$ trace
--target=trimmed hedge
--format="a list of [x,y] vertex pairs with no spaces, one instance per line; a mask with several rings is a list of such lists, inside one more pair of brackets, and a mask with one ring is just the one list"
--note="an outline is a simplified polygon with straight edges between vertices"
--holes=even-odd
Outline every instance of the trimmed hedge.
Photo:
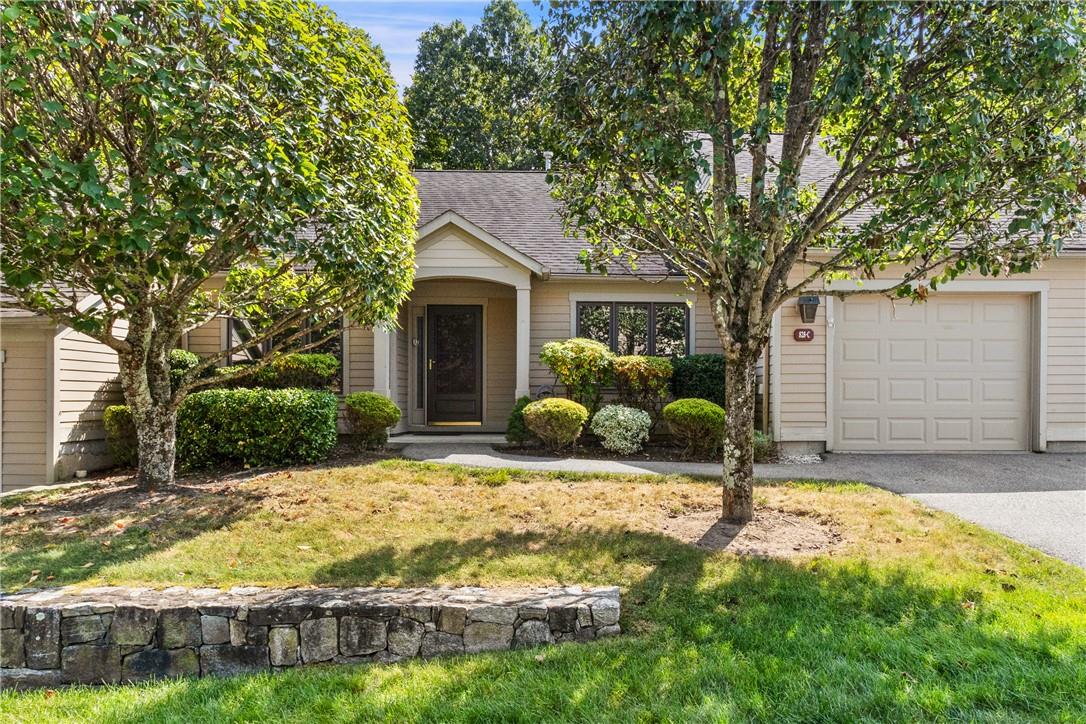
[[531,396],[521,396],[516,402],[508,417],[507,422],[506,440],[510,443],[522,446],[537,439],[527,425],[524,419],[524,410],[532,401]]
[[550,450],[559,450],[576,442],[589,416],[587,409],[582,405],[572,400],[561,398],[548,398],[530,403],[524,409],[524,418],[527,425],[544,443]]
[[352,432],[358,436],[363,447],[383,447],[388,437],[388,428],[394,425],[400,420],[401,412],[395,403],[383,395],[372,392],[358,392],[348,395],[344,400],[347,418]]
[[637,355],[617,356],[613,362],[613,375],[619,398],[623,405],[640,409],[649,413],[653,424],[658,420],[661,407],[669,392],[669,383],[673,373],[673,366],[671,360],[661,357]]
[[[222,387],[231,388],[247,387],[252,388],[283,389],[294,388],[329,390],[335,388],[341,364],[335,355],[324,353],[291,353],[279,356],[267,365],[256,369],[252,372],[241,377],[222,383]],[[236,365],[219,368],[216,372],[219,376],[230,374],[246,367],[246,365]]]
[[105,408],[103,412],[103,424],[106,435],[106,445],[115,466],[120,467],[136,467],[138,463],[138,444],[134,422],[129,408],[125,405],[112,405]]
[[297,389],[257,389],[235,388],[206,390],[188,396],[179,409],[177,421],[177,461],[182,470],[190,470],[222,464],[240,464],[248,467],[316,462],[325,458],[337,442],[337,423],[338,404],[336,396],[328,392]]
[[672,363],[673,371],[671,378],[671,392],[676,399],[689,398],[697,398],[707,400],[721,406],[724,404],[724,388],[725,358],[719,354],[698,354],[674,359]]
[[171,387],[175,391],[179,386],[183,375],[191,369],[197,366],[201,361],[200,357],[194,353],[183,349],[172,349],[168,358],[170,370]]
[[725,409],[705,399],[684,398],[675,401],[664,407],[662,414],[672,432],[685,446],[685,454],[692,456],[713,456],[720,450],[723,440],[725,421]]

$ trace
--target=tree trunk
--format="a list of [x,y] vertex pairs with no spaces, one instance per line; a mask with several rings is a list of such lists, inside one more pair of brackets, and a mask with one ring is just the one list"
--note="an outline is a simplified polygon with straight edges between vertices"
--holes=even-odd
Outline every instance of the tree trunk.
[[141,490],[150,491],[173,484],[174,475],[177,408],[171,392],[167,354],[163,344],[153,345],[158,348],[150,352],[120,353],[118,359],[125,400],[130,409],[137,436],[139,462],[138,485]]
[[753,471],[754,459],[753,444],[757,353],[744,353],[733,359],[727,360],[725,370],[725,398],[726,421],[723,445],[723,519],[735,523],[747,523],[753,518]]
[[138,485],[141,490],[150,491],[173,483],[176,445],[176,411],[171,405],[153,404],[150,408],[139,412],[133,411],[133,417],[137,431],[139,464],[138,475]]

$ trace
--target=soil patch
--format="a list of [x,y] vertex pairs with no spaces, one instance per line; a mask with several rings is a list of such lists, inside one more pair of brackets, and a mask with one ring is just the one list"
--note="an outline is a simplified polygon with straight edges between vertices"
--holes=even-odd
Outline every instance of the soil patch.
[[829,552],[841,545],[844,540],[831,519],[825,516],[790,511],[769,507],[755,506],[753,521],[743,525],[730,524],[721,520],[719,509],[690,512],[667,518],[661,526],[662,533],[707,550],[722,551],[745,556],[784,558],[814,555]]

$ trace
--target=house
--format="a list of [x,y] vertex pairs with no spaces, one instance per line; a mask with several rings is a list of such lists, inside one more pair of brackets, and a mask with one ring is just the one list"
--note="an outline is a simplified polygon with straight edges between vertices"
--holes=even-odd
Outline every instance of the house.
[[[771,435],[788,451],[886,452],[1086,450],[1086,235],[1065,240],[1063,253],[1032,274],[995,279],[972,276],[945,285],[924,304],[894,303],[876,294],[837,300],[811,289],[820,302],[812,322],[803,322],[796,303],[778,310],[763,376]],[[544,342],[577,335],[601,338],[622,353],[711,353],[720,351],[705,296],[692,293],[660,261],[645,258],[635,272],[619,265],[607,276],[587,274],[578,258],[584,243],[564,235],[542,172],[417,171],[421,201],[414,290],[400,311],[395,333],[350,326],[342,332],[343,393],[371,390],[390,396],[404,412],[397,431],[504,431],[507,416],[518,396],[539,394],[555,382],[538,357]],[[100,409],[120,399],[115,355],[93,339],[9,308],[0,319],[2,354],[2,489],[63,480],[77,470],[106,466]],[[201,355],[226,350],[232,327],[224,318],[186,334],[181,345]],[[866,284],[868,288],[890,283],[892,271]],[[809,168],[832,162],[823,153]]]

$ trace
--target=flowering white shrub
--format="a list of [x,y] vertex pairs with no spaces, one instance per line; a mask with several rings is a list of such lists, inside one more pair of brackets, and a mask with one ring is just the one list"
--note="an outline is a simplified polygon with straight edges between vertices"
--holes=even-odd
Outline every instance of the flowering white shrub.
[[591,431],[597,436],[606,449],[622,454],[631,454],[640,450],[643,444],[648,438],[652,422],[649,414],[643,410],[620,405],[603,406],[593,417],[590,426]]

